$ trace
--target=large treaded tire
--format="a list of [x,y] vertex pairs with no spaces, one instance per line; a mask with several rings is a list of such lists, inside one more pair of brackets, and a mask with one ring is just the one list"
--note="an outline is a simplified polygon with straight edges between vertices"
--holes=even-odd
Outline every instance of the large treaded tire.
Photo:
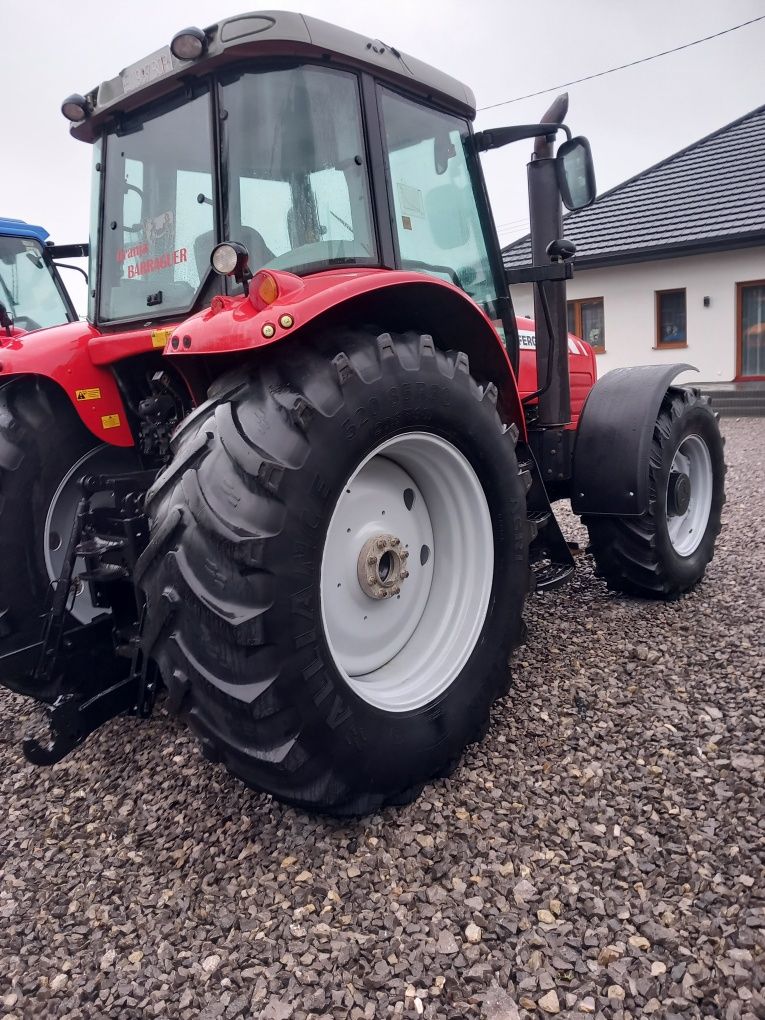
[[[81,457],[99,443],[73,413],[65,395],[27,379],[17,379],[0,387],[0,639],[20,634],[39,634],[39,617],[46,607],[50,583],[45,563],[44,533],[46,517],[51,500],[63,476]],[[4,675],[1,680],[11,686],[16,678]]]
[[[588,530],[597,573],[612,590],[643,597],[671,600],[688,591],[701,580],[714,554],[715,542],[721,528],[721,513],[725,502],[724,481],[726,470],[724,460],[724,440],[720,432],[717,415],[712,411],[708,398],[691,388],[673,387],[665,395],[654,427],[649,468],[649,510],[640,517],[613,517],[584,515],[582,519]],[[695,551],[690,556],[680,556],[671,544],[667,522],[667,485],[674,456],[684,438],[697,433],[704,440],[711,457],[713,477],[712,504],[704,535]]]
[[[296,806],[342,815],[360,814],[415,798],[426,782],[453,769],[466,745],[480,738],[487,728],[491,704],[509,688],[508,656],[519,639],[523,601],[528,587],[528,539],[525,504],[526,478],[519,474],[515,451],[516,429],[505,429],[496,411],[496,388],[480,386],[469,373],[466,355],[437,351],[430,337],[356,332],[271,352],[252,373],[240,373],[217,383],[209,401],[182,424],[173,441],[174,458],[148,495],[152,538],[138,565],[137,578],[148,603],[145,650],[156,659],[167,687],[171,709],[188,718],[208,757],[221,761],[246,784]],[[490,506],[496,553],[489,609],[478,642],[458,677],[436,701],[409,712],[385,712],[357,696],[336,669],[323,629],[319,592],[324,538],[334,506],[349,477],[366,455],[389,437],[417,430],[431,431],[458,447],[473,465]]]

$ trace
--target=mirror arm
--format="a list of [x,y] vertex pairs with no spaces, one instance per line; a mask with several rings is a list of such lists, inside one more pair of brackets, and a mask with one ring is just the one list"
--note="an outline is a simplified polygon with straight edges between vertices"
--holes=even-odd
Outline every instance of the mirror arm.
[[53,262],[57,269],[69,269],[80,273],[85,279],[87,284],[89,281],[88,273],[81,267],[70,264],[57,262]]
[[556,262],[546,265],[529,265],[505,270],[505,275],[508,285],[532,283],[536,284],[549,281],[560,281],[573,278],[573,266],[567,262]]
[[45,252],[49,254],[52,259],[61,258],[86,257],[89,255],[89,243],[75,244],[54,244],[50,242],[46,242]]
[[567,125],[558,123],[544,122],[543,123],[519,125],[484,130],[476,133],[474,137],[477,148],[479,152],[501,147],[523,139],[542,137],[553,139],[559,130],[563,130],[570,141],[571,133]]

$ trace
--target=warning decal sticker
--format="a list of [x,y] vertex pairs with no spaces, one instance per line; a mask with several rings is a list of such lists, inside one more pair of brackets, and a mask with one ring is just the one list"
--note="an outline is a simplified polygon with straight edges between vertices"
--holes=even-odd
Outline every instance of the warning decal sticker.
[[112,414],[102,416],[101,420],[102,426],[105,430],[118,427],[121,425],[121,420],[119,414],[114,413]]
[[152,346],[155,348],[164,348],[166,345],[172,333],[172,329],[160,329],[152,331],[151,336]]
[[101,390],[98,388],[88,388],[84,389],[76,389],[76,400],[80,402],[84,401],[97,400],[101,399]]

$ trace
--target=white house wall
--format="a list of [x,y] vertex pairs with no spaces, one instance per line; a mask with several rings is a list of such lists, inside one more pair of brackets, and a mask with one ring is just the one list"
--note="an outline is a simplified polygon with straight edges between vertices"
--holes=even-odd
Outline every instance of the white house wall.
[[[699,369],[699,373],[680,377],[686,381],[717,382],[734,380],[736,370],[736,283],[765,279],[765,246],[713,254],[640,263],[601,269],[579,270],[568,284],[568,300],[602,297],[604,301],[606,352],[597,356],[599,376],[614,368],[639,364],[656,364],[686,361]],[[656,290],[686,288],[688,348],[656,350]],[[516,314],[533,316],[533,298],[531,285],[512,286],[511,291]],[[709,297],[709,307],[704,307],[703,298]]]

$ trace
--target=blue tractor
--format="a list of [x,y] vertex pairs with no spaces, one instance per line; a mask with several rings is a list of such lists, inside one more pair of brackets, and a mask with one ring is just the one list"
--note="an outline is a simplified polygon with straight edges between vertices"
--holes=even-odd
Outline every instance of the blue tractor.
[[[48,239],[48,233],[44,228],[20,220],[0,217],[0,336],[8,337],[77,320],[77,314],[61,279],[55,259],[78,257],[87,255],[87,245],[54,245]],[[80,272],[79,267],[71,266]]]

